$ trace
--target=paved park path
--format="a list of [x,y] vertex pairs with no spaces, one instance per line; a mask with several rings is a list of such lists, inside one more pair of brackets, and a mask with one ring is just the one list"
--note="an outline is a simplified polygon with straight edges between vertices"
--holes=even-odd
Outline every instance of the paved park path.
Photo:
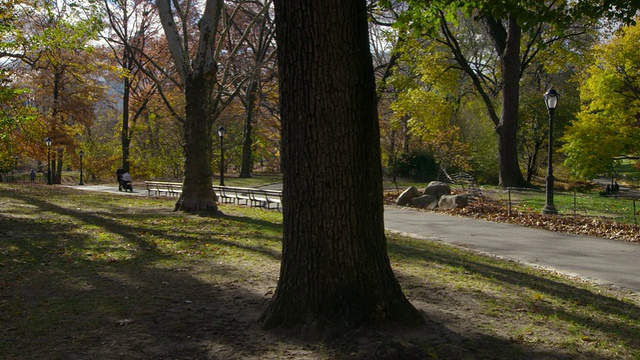
[[[545,230],[522,227],[517,225],[491,222],[487,221],[392,206],[386,206],[384,214],[386,229],[419,238],[438,241],[489,254],[531,265],[590,280],[602,285],[612,285],[629,290],[640,296],[640,244],[623,241],[558,233]],[[134,187],[134,192],[119,192],[116,186],[86,186],[72,186],[78,189],[107,192],[125,195],[147,196],[146,189]]]
[[385,226],[387,230],[408,234],[415,237],[438,241],[489,254],[531,265],[590,280],[602,285],[612,285],[629,290],[640,296],[640,244],[625,241],[573,235],[515,225],[429,212],[418,211],[413,209],[388,206],[385,210]]

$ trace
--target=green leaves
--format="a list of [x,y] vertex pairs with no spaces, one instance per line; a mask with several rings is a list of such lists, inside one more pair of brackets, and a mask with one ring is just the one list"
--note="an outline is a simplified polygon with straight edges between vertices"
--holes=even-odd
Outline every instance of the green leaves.
[[598,173],[608,173],[614,161],[613,157],[640,153],[640,129],[638,125],[638,119],[640,115],[640,51],[637,46],[640,41],[640,29],[637,25],[623,28],[609,43],[595,48],[596,62],[587,70],[586,79],[580,90],[580,96],[583,104],[581,109],[564,138],[565,144],[561,150],[568,155],[566,162],[579,177],[591,177]]

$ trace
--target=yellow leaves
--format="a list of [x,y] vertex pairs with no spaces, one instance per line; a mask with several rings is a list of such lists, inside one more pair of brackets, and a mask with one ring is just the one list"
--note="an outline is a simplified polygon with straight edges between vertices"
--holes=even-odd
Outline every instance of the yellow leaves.
[[607,43],[594,47],[595,63],[586,71],[580,91],[582,107],[563,138],[564,144],[561,151],[568,155],[565,163],[570,166],[574,174],[586,178],[591,177],[597,173],[607,173],[613,163],[612,157],[640,152],[640,133],[637,126],[637,116],[640,112],[640,54],[637,44],[640,40],[640,28],[636,26],[627,26]]
[[537,292],[536,291],[533,295],[533,300],[538,301],[543,301],[545,297],[544,294]]

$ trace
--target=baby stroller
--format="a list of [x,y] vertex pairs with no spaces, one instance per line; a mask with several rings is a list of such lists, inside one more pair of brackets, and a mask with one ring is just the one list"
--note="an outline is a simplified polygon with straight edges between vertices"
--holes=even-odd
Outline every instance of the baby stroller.
[[125,190],[124,191],[130,190],[129,191],[133,192],[132,181],[130,174],[122,169],[118,169],[116,173],[117,175],[119,186],[119,191]]

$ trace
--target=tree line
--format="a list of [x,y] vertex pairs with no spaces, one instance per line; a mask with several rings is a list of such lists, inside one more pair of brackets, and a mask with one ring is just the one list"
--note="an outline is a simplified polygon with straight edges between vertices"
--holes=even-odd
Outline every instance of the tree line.
[[[15,167],[15,156],[43,163],[47,151],[43,138],[51,138],[54,180],[59,181],[62,168],[78,166],[78,152],[83,149],[89,177],[106,178],[118,167],[133,168],[139,178],[190,178],[188,168],[197,169],[194,178],[209,177],[218,171],[218,156],[185,156],[190,150],[195,154],[215,154],[220,150],[210,144],[220,140],[206,126],[192,133],[211,140],[193,140],[208,147],[191,149],[185,132],[190,126],[187,98],[204,105],[194,94],[184,95],[197,71],[208,77],[203,96],[210,98],[205,122],[224,125],[228,133],[227,162],[243,177],[250,177],[254,168],[280,171],[280,132],[274,19],[271,1],[239,1],[216,2],[219,13],[208,14],[192,4],[163,8],[163,2],[105,1],[83,6],[71,2],[43,3],[15,0],[3,5],[2,48],[3,137],[1,162],[3,172]],[[623,59],[602,59],[608,44],[616,42],[619,49],[634,30],[633,21],[632,5],[606,9],[591,1],[577,8],[561,2],[534,2],[509,5],[518,11],[503,11],[504,3],[487,1],[481,7],[462,1],[388,3],[368,1],[369,28],[377,73],[383,164],[390,175],[416,175],[425,165],[418,158],[434,165],[423,177],[458,171],[472,172],[480,181],[511,186],[527,186],[545,165],[546,115],[541,98],[546,89],[554,85],[563,96],[554,138],[569,169],[579,178],[605,172],[619,156],[634,155],[632,126],[595,121],[590,129],[580,99],[593,103],[584,85],[603,61],[639,61],[632,51],[615,50]],[[631,68],[610,72],[633,96],[636,79],[630,78]],[[208,18],[215,22],[205,33],[200,29]],[[187,69],[194,66],[213,66],[209,69]],[[602,117],[623,121],[619,115]],[[625,107],[633,112],[632,101]]]

